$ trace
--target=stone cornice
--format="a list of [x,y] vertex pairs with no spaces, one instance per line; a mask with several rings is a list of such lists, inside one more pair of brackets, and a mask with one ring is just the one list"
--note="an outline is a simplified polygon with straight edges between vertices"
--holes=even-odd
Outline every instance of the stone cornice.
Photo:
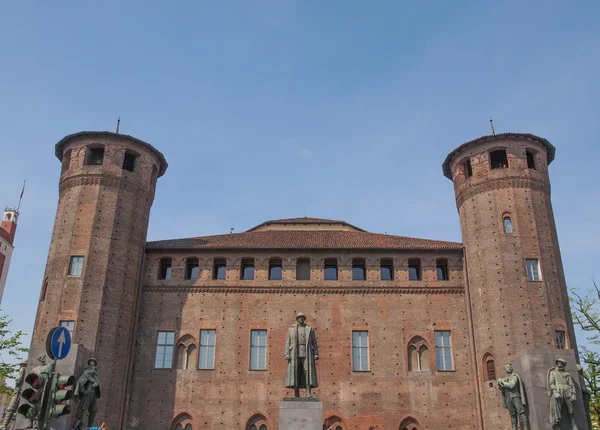
[[549,192],[548,186],[544,181],[535,178],[513,177],[501,177],[503,178],[489,179],[477,184],[469,185],[465,184],[461,187],[456,199],[457,207],[460,208],[465,200],[477,194],[503,188],[531,188],[540,191]]
[[331,295],[342,294],[380,295],[383,294],[463,294],[465,289],[461,286],[447,287],[367,287],[363,286],[357,287],[350,287],[346,286],[336,287],[303,287],[299,286],[289,287],[276,286],[272,287],[239,287],[217,286],[144,286],[142,292],[180,294],[178,293],[197,294],[207,293],[236,294],[325,294]]

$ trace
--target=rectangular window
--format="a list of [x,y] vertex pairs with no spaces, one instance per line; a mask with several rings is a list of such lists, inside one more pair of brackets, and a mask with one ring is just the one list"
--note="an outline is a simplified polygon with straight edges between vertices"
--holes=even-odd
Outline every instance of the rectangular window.
[[225,280],[226,278],[226,263],[225,259],[215,259],[214,261],[213,274],[213,279],[216,280]]
[[436,263],[437,280],[440,281],[445,281],[449,279],[449,275],[447,261],[445,260],[437,260]]
[[366,272],[365,261],[362,259],[354,259],[352,265],[353,263],[352,270],[352,280],[358,281],[362,281],[366,280]]
[[296,269],[296,280],[310,280],[311,271],[310,268],[310,260],[306,258],[307,259],[303,258],[304,259],[299,259],[297,260]]
[[526,259],[526,266],[527,276],[529,281],[541,281],[541,277],[539,265],[539,260],[537,259]]
[[324,280],[338,280],[338,273],[337,260],[335,259],[326,259],[324,263]]
[[166,331],[158,331],[157,346],[155,364],[155,368],[172,368],[173,355],[174,343],[174,332]]
[[388,260],[382,259],[380,264],[380,279],[383,281],[392,281],[394,278],[394,273],[393,264],[392,260]]
[[556,345],[558,349],[566,349],[566,336],[564,331],[555,331]]
[[252,259],[244,259],[243,261],[242,259],[241,270],[241,280],[253,280],[254,278],[254,260]]
[[123,164],[122,168],[127,171],[134,172],[134,170],[136,158],[135,154],[128,152],[126,152],[124,156]]
[[529,169],[533,169],[534,170],[536,169],[535,164],[535,160],[534,155],[532,152],[528,151],[526,153],[527,161],[527,165]]
[[413,281],[421,280],[421,264],[420,260],[416,259],[412,259],[410,260],[409,261],[409,280],[415,280]]
[[160,260],[158,279],[164,280],[168,280],[171,278],[172,270],[172,259],[170,258],[164,258]]
[[73,333],[74,325],[74,321],[70,320],[61,320],[59,325],[61,326],[59,327],[65,327],[71,334]]
[[489,153],[490,161],[490,165],[491,169],[508,168],[508,162],[506,150],[497,150]]
[[266,370],[266,359],[267,337],[267,330],[251,330],[251,347],[250,370]]
[[84,165],[102,165],[104,156],[104,147],[89,148],[88,146],[86,153],[84,161]]
[[279,259],[271,259],[269,263],[269,280],[282,280],[282,276],[283,272],[282,267],[282,261]]
[[465,173],[466,177],[471,177],[473,173],[472,170],[472,166],[471,161],[469,158],[465,163]]
[[67,150],[63,155],[62,162],[62,167],[61,172],[65,172],[65,171],[69,170],[71,158],[71,150]]
[[201,330],[200,333],[199,365],[199,369],[214,369],[215,354],[216,340],[216,330]]
[[453,370],[452,358],[452,354],[451,337],[450,331],[435,331],[436,361],[437,359],[437,369],[442,371]]
[[81,276],[84,259],[84,257],[82,256],[72,256],[71,255],[68,275],[71,276]]
[[199,260],[196,258],[188,258],[186,261],[186,270],[185,279],[188,279],[193,280],[198,279],[199,275]]
[[358,372],[363,371],[369,371],[369,352],[368,335],[368,331],[353,331],[352,334],[353,362],[353,370]]

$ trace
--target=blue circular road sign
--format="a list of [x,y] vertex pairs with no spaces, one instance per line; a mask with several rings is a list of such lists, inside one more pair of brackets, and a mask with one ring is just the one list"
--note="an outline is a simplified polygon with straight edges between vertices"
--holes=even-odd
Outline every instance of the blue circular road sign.
[[50,346],[51,358],[58,360],[64,359],[68,354],[70,350],[71,346],[71,337],[70,333],[67,328],[63,327],[58,327],[51,330],[49,334],[49,341]]

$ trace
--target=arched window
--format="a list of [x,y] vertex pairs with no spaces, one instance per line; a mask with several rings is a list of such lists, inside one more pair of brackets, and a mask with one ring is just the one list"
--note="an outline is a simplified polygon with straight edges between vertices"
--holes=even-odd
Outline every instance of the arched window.
[[417,281],[422,279],[421,264],[421,260],[419,259],[409,259],[408,262],[409,276],[409,280]]
[[446,259],[440,258],[442,259],[436,259],[436,268],[437,280],[440,281],[444,281],[449,280],[448,260]]
[[249,419],[247,424],[246,426],[246,430],[268,430],[266,417],[261,414],[256,414]]
[[403,420],[399,428],[399,430],[420,430],[420,426],[417,421],[413,418],[405,418],[407,419]]
[[176,369],[195,369],[197,362],[197,350],[194,339],[190,334],[186,334],[178,341],[176,351]]
[[503,224],[504,232],[505,234],[509,234],[513,233],[513,229],[511,217],[508,215],[504,215],[503,220]]
[[408,350],[408,371],[426,371],[430,370],[429,360],[428,353],[428,348],[427,344],[423,338],[419,336],[415,336],[409,343]]
[[179,415],[174,419],[170,428],[174,430],[194,430],[193,427],[192,422],[192,418],[189,414],[185,413],[183,413]]
[[464,172],[466,177],[470,177],[473,175],[472,168],[471,160],[469,159],[467,159],[464,163]]
[[393,281],[394,279],[394,271],[393,260],[389,258],[382,258],[380,261],[380,279],[383,281]]
[[483,365],[483,367],[485,375],[485,381],[493,381],[497,379],[496,377],[496,373],[495,362],[494,357],[489,353],[484,356]]
[[535,161],[535,156],[533,152],[534,151],[527,150],[526,153],[527,163],[527,167],[530,169],[536,170]]
[[332,416],[328,418],[327,418],[324,423],[324,429],[329,430],[345,430],[345,428],[342,419],[337,416]]
[[62,163],[62,167],[61,172],[65,172],[65,171],[69,170],[70,166],[71,158],[71,154],[72,150],[70,149],[63,153]]
[[338,280],[338,268],[337,259],[333,258],[327,258],[324,262],[324,280]]

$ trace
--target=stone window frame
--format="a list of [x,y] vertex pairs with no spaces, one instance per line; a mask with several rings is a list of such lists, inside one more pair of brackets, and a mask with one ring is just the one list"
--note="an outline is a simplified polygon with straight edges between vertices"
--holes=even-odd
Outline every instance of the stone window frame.
[[[171,330],[157,330],[157,334],[155,344],[156,347],[155,352],[154,369],[171,369],[173,368],[175,349],[175,331]],[[160,347],[166,348],[170,346],[170,366],[158,367],[156,366]],[[168,344],[168,338],[167,336],[164,343],[160,343],[160,333],[166,333],[167,335],[172,334],[173,338],[173,342]],[[165,362],[165,358],[169,355],[164,354],[163,361],[163,365]]]
[[194,424],[192,416],[188,412],[184,412],[177,415],[173,420],[171,426],[171,430],[178,430],[180,429],[185,430],[194,429]]
[[[527,280],[530,282],[542,282],[543,280],[540,262],[538,258],[525,258],[525,269]],[[530,271],[530,268],[535,266],[536,272]],[[529,264],[535,261],[535,264]],[[537,280],[536,277],[536,273],[537,275]]]
[[196,340],[191,334],[186,334],[179,339],[176,343],[175,354],[175,369],[180,370],[192,370],[196,368],[198,364],[196,353],[197,348],[196,344]]
[[248,420],[245,427],[246,430],[267,430],[271,427],[269,422],[265,414],[259,413],[254,413]]
[[[414,335],[408,343],[406,351],[407,351],[407,368],[409,372],[423,372],[431,370],[431,360],[429,357],[429,345],[423,336],[418,335]],[[417,355],[417,369],[412,369],[412,362],[411,355],[412,353],[411,348],[415,348],[414,349]],[[426,354],[427,361],[427,368],[423,368],[423,357]]]

